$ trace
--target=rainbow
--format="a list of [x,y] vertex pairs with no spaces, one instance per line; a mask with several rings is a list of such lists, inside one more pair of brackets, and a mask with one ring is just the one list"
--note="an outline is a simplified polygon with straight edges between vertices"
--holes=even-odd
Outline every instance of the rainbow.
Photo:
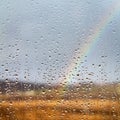
[[91,51],[94,46],[95,46],[99,39],[98,39],[100,36],[104,31],[108,24],[120,10],[120,1],[118,0],[117,1],[119,2],[116,2],[112,3],[112,4],[107,11],[107,13],[106,11],[103,18],[102,16],[100,23],[97,25],[96,26],[93,30],[93,33],[86,38],[86,41],[84,45],[83,43],[83,46],[79,49],[78,50],[73,57],[73,58],[75,58],[70,61],[70,65],[68,67],[65,71],[66,72],[64,72],[66,76],[63,78],[64,77],[59,78],[61,79],[59,80],[61,85],[62,85],[62,89],[59,91],[62,91],[60,92],[65,91],[66,88],[65,88],[70,82],[73,78],[74,74],[75,76],[77,72],[77,68],[79,68],[80,67],[82,62],[84,61],[86,55],[87,57],[88,53],[89,55]]

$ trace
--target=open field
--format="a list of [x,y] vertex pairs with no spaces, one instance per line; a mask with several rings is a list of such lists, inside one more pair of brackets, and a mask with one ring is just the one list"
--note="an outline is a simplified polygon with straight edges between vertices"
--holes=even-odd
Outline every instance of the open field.
[[57,86],[37,85],[29,83],[24,83],[7,82],[7,83],[2,81],[0,85],[0,92],[1,90],[0,99],[0,120],[120,120],[120,86],[118,83],[112,84],[102,85],[90,84],[84,83],[86,84],[81,84],[78,86],[72,85],[74,86],[67,86],[67,88],[60,87],[62,86]]
[[120,120],[120,106],[118,101],[111,100],[95,99],[83,99],[65,100],[61,99],[55,100],[34,100],[26,99],[28,100],[12,101],[2,101],[0,104],[0,120]]

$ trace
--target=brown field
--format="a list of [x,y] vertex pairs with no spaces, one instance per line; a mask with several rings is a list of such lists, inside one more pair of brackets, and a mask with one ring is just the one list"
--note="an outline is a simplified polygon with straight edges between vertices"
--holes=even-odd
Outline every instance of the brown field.
[[26,99],[28,100],[23,100],[15,101],[11,100],[1,101],[0,106],[0,120],[120,120],[120,106],[118,101],[114,100],[93,99],[81,99],[65,100],[61,99],[55,100],[36,100]]

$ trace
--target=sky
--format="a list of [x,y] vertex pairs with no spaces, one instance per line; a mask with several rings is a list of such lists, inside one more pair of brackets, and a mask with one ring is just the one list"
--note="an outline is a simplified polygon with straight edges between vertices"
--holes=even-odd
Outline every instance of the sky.
[[[11,0],[1,0],[0,3],[0,79],[5,79],[9,78],[12,80],[18,80],[26,82],[47,83],[47,84],[56,83],[61,83],[66,76],[70,72],[66,70],[77,60],[75,57],[76,51],[84,49],[84,44],[87,44],[89,53],[84,55],[82,59],[82,63],[77,67],[77,71],[73,73],[72,78],[68,79],[69,83],[76,83],[90,81],[99,83],[108,82],[116,82],[120,81],[120,42],[120,7],[114,13],[114,9],[111,10],[111,6],[116,8],[115,3],[116,2],[120,4],[119,0],[103,0],[105,1],[97,0],[34,0]],[[101,28],[104,30],[99,30],[100,34],[97,39],[97,42],[90,47],[87,41],[88,36],[93,35],[95,28],[99,25],[106,15],[112,16],[106,24]],[[75,68],[73,68],[69,71],[74,71]]]

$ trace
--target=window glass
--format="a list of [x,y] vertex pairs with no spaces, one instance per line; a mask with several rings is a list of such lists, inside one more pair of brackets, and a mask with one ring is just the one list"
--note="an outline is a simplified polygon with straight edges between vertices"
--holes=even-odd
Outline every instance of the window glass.
[[119,120],[120,118],[120,51],[120,1],[118,0],[75,0],[1,0],[0,3],[0,120],[74,120]]

